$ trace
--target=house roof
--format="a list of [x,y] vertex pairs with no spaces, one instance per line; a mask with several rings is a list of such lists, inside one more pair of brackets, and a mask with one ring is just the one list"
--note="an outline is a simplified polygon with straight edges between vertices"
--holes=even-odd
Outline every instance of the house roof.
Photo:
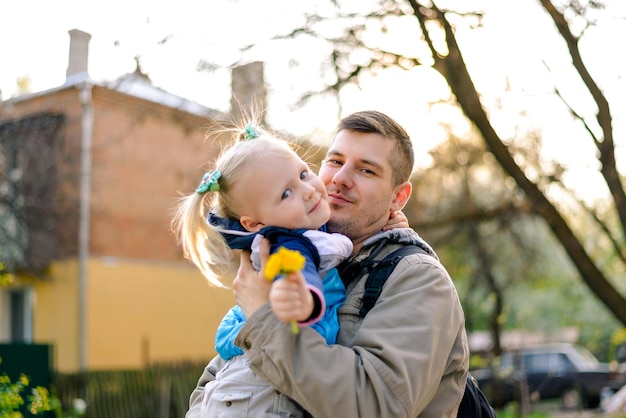
[[1,102],[7,104],[16,103],[70,88],[77,88],[87,83],[158,104],[172,108],[191,114],[204,117],[209,117],[213,119],[225,119],[226,115],[224,113],[176,95],[153,85],[148,77],[137,69],[135,72],[126,74],[112,81],[95,81],[91,79],[87,72],[78,73],[68,76],[63,85],[35,93],[24,94]]

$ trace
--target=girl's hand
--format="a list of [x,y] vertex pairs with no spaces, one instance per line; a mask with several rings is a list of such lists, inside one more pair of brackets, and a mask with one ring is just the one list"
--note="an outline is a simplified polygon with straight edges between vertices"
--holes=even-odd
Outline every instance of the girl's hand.
[[313,311],[314,305],[313,297],[301,272],[296,272],[290,274],[286,277],[274,281],[271,286],[269,296],[270,303],[273,311],[279,320],[288,324],[293,321],[302,322],[310,318]]
[[400,210],[401,211],[392,212],[387,223],[383,228],[383,231],[386,231],[399,228],[410,228],[408,220],[404,213]]

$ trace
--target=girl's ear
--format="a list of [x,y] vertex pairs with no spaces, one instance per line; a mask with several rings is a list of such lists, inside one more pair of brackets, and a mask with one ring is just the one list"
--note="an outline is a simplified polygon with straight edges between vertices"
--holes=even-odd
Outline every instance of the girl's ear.
[[265,226],[264,224],[255,220],[249,216],[242,216],[239,220],[241,224],[247,231],[252,232],[257,232]]
[[410,182],[406,182],[396,186],[395,191],[394,197],[392,201],[391,207],[391,211],[395,212],[396,211],[402,210],[408,201],[410,197],[412,190],[412,185]]

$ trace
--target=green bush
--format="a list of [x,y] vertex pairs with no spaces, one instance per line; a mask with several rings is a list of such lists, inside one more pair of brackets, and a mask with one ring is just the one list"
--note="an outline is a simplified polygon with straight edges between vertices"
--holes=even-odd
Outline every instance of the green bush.
[[[0,376],[0,418],[23,418],[23,414],[19,410],[25,403],[23,392],[27,389],[29,382],[28,377],[23,373],[16,382],[12,382],[10,378],[5,373]],[[36,415],[51,411],[56,411],[59,417],[60,407],[60,402],[55,398],[51,396],[46,388],[38,386],[31,389],[31,393],[26,398],[28,409],[31,414]]]

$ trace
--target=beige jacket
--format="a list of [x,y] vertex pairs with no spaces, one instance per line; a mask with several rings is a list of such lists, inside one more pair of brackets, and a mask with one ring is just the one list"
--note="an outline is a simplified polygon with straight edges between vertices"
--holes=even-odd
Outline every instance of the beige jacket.
[[[236,344],[242,348],[256,373],[267,380],[279,391],[295,400],[315,418],[355,417],[428,417],[432,418],[455,417],[463,394],[469,365],[469,353],[464,325],[464,316],[454,284],[433,251],[432,256],[418,253],[404,257],[387,281],[376,304],[363,320],[359,315],[366,275],[347,285],[345,303],[339,310],[340,331],[337,345],[328,346],[320,335],[312,329],[304,328],[294,335],[288,325],[277,320],[267,304],[249,318],[236,339]],[[396,229],[371,238],[355,257],[360,260],[366,258],[375,242],[382,237],[391,237],[394,241],[420,243],[429,248],[414,231]],[[220,366],[219,359],[215,359],[207,367],[190,399],[190,409],[186,418],[200,418],[199,407],[204,384],[211,380]],[[379,254],[381,259],[396,248],[397,244],[388,244]]]

